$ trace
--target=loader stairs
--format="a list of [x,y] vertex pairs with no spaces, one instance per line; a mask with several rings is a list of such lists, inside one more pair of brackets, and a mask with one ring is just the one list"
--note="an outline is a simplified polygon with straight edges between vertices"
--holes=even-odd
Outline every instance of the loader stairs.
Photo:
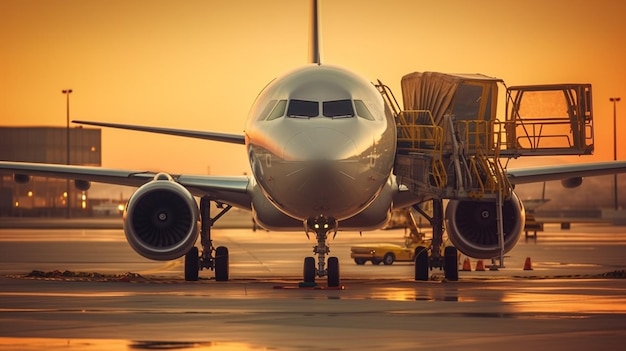
[[590,84],[563,84],[531,86],[518,86],[505,89],[506,113],[503,121],[496,118],[498,95],[498,85],[504,84],[501,80],[477,74],[467,75],[455,75],[432,72],[417,72],[402,77],[402,93],[404,105],[402,109],[390,89],[379,81],[376,85],[387,105],[395,117],[397,126],[397,148],[394,172],[399,182],[419,197],[439,199],[501,201],[510,197],[512,189],[506,175],[506,160],[523,156],[538,155],[579,155],[590,154],[593,150],[591,88]]

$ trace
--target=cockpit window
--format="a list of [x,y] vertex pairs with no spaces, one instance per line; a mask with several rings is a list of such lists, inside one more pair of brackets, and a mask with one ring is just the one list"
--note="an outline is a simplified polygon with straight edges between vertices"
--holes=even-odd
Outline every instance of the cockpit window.
[[261,120],[265,120],[274,107],[277,101],[278,100],[271,100],[263,110],[258,116],[258,119]]
[[362,100],[354,100],[354,102],[357,113],[358,116],[364,118],[368,120],[375,120],[374,118],[365,104]]
[[278,118],[284,116],[287,102],[287,100],[280,100],[276,105],[272,111],[267,119],[269,122],[269,120],[273,120]]
[[309,101],[293,99],[289,101],[289,105],[287,111],[287,117],[293,117],[306,118],[317,117],[319,114],[319,103],[316,101]]
[[323,102],[323,116],[327,117],[336,118],[341,118],[354,117],[354,111],[353,106],[351,100],[336,100],[334,101],[327,101]]

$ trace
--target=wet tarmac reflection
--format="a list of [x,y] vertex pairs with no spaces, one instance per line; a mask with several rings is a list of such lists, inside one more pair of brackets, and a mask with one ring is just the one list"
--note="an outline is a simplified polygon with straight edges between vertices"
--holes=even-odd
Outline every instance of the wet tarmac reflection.
[[374,299],[396,301],[439,301],[464,302],[473,301],[473,299],[469,297],[460,299],[458,289],[454,288],[432,290],[434,289],[411,289],[391,287],[382,287],[380,288],[372,289],[370,298]]
[[44,349],[49,351],[62,350],[96,351],[107,350],[168,350],[191,351],[227,351],[266,350],[266,348],[245,343],[237,342],[211,342],[165,341],[135,341],[111,339],[78,339],[30,338],[0,338],[0,350],[10,350],[31,351]]
[[[185,282],[182,276],[182,259],[164,263],[141,259],[128,247],[120,230],[63,230],[48,232],[37,230],[0,230],[0,351],[11,350],[209,350],[412,350],[457,349],[466,351],[503,348],[509,351],[590,349],[622,349],[626,338],[626,267],[623,254],[626,247],[626,234],[622,229],[593,225],[574,227],[565,234],[556,226],[548,226],[534,243],[520,243],[506,260],[506,267],[498,271],[462,271],[458,282],[442,281],[440,272],[434,271],[428,282],[412,281],[412,264],[395,264],[390,266],[356,265],[349,259],[350,245],[366,242],[387,241],[390,236],[402,237],[402,232],[384,231],[369,233],[364,237],[344,233],[333,242],[332,250],[342,261],[342,289],[319,288],[305,289],[299,287],[302,257],[309,251],[299,234],[258,233],[242,230],[216,230],[216,236],[232,248],[232,279],[228,282],[216,282],[207,271],[199,282]],[[533,271],[522,270],[528,256],[532,258]]]

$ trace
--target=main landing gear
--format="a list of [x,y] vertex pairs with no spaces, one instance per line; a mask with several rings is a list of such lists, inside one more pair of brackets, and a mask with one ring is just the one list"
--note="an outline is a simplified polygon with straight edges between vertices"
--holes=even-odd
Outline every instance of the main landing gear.
[[328,257],[328,267],[325,267],[325,257],[330,251],[326,243],[328,235],[332,230],[336,236],[337,228],[337,221],[333,218],[321,216],[310,218],[305,222],[305,230],[308,238],[309,232],[316,234],[317,245],[313,247],[313,252],[318,255],[318,263],[316,268],[315,257],[305,257],[304,262],[303,276],[305,284],[314,284],[316,276],[321,277],[326,276],[328,287],[337,287],[340,285],[339,268],[339,262],[337,257]]
[[203,269],[210,269],[215,271],[215,281],[228,281],[229,277],[229,258],[228,249],[223,246],[214,247],[211,238],[211,228],[214,222],[231,209],[231,205],[218,204],[221,210],[213,219],[210,215],[210,196],[203,196],[200,201],[201,229],[200,235],[201,239],[202,251],[200,255],[197,247],[193,247],[185,256],[185,281],[197,281],[199,278],[199,271]]
[[448,246],[444,248],[442,257],[443,235],[444,230],[443,219],[443,201],[440,199],[433,199],[433,215],[431,217],[418,206],[414,207],[418,212],[428,219],[433,229],[433,234],[432,245],[430,251],[430,257],[428,248],[421,246],[417,247],[415,251],[415,280],[426,281],[429,279],[429,270],[436,268],[443,269],[445,279],[449,281],[458,281],[458,259],[456,247]]

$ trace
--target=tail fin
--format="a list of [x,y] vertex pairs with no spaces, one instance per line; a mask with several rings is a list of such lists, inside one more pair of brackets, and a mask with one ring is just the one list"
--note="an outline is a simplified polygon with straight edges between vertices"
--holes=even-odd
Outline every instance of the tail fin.
[[311,0],[312,9],[311,18],[310,29],[309,58],[309,62],[320,65],[321,64],[320,43],[319,11],[319,7],[318,0]]

